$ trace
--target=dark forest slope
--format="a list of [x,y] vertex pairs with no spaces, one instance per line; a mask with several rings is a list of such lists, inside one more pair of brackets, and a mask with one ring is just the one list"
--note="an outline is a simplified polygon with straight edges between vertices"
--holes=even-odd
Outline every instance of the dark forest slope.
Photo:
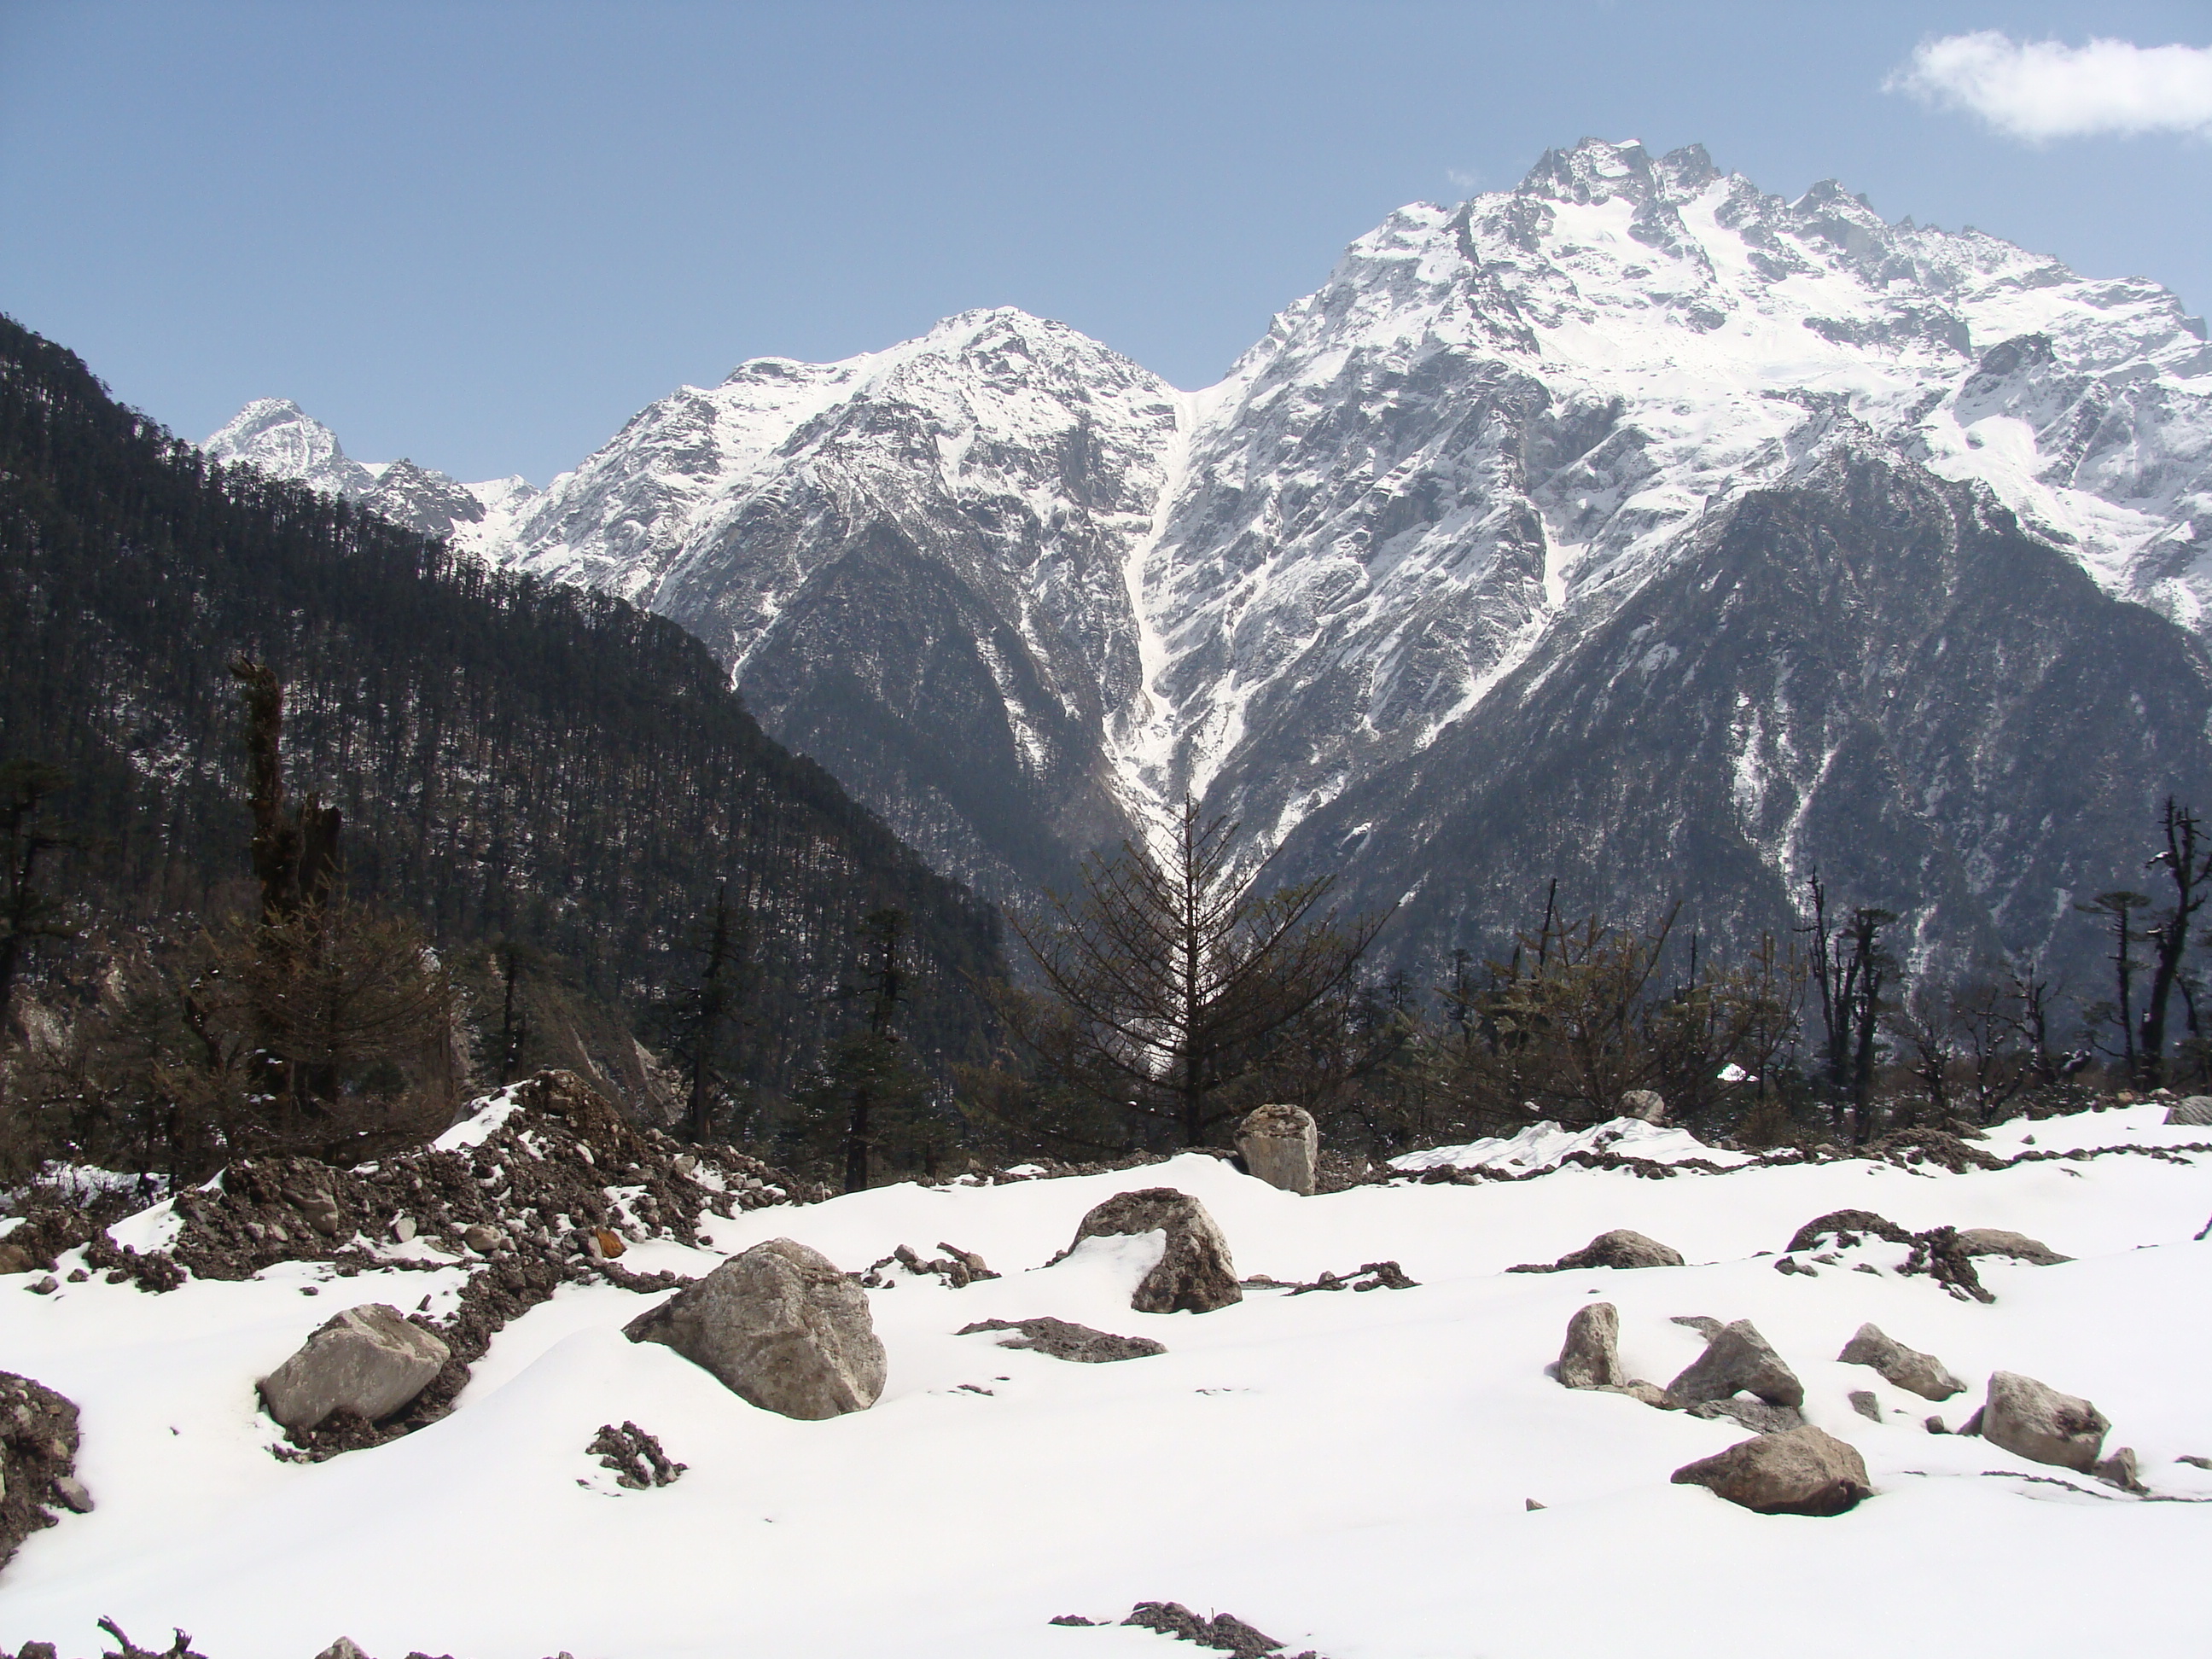
[[790,754],[760,731],[705,648],[674,624],[606,596],[487,571],[434,542],[299,486],[221,466],[114,400],[75,356],[0,318],[0,754],[58,765],[73,781],[57,805],[96,844],[75,872],[102,904],[141,917],[198,910],[246,872],[247,823],[232,653],[242,650],[267,659],[289,685],[286,747],[293,779],[343,809],[348,870],[355,892],[416,915],[444,945],[516,935],[566,957],[596,995],[633,1006],[684,972],[684,939],[723,877],[753,901],[757,1001],[747,1043],[754,1080],[785,1087],[828,1031],[847,1022],[859,919],[892,904],[913,916],[919,966],[911,1030],[924,1052],[970,1053],[981,1034],[960,975],[997,968],[996,917],[963,888],[934,874],[816,764]]

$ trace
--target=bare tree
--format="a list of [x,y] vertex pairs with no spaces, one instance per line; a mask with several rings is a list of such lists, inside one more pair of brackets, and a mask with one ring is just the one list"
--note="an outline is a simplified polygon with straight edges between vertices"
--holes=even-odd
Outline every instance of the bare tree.
[[1060,1084],[1106,1113],[1159,1126],[1183,1145],[1199,1145],[1249,1101],[1249,1087],[1267,1073],[1273,1042],[1304,1014],[1346,986],[1385,916],[1341,921],[1324,906],[1334,881],[1324,877],[1263,892],[1256,872],[1238,867],[1231,858],[1236,823],[1204,816],[1195,801],[1185,801],[1165,858],[1128,842],[1113,858],[1086,860],[1079,893],[1050,895],[1042,912],[1012,918],[1012,929],[1034,959],[1046,990],[1042,998],[1002,991],[998,1000],[1011,1030]]
[[7,1045],[15,982],[26,945],[38,940],[72,939],[76,935],[57,898],[42,884],[39,866],[44,855],[76,844],[47,819],[43,810],[48,799],[66,784],[66,774],[36,762],[16,760],[0,764],[0,848],[6,858],[6,891],[0,895],[0,1051]]
[[[2179,982],[2194,919],[2203,907],[2212,882],[2212,848],[2202,846],[2201,823],[2192,812],[2170,795],[2164,804],[2161,827],[2164,847],[2148,861],[2146,868],[2165,870],[2174,889],[2173,903],[2144,933],[2153,946],[2152,975],[2141,1018],[2138,1080],[2144,1088],[2160,1087],[2166,1080],[2165,1044],[2169,998]],[[2193,995],[2184,993],[2194,1030]]]
[[2115,947],[2107,959],[2114,964],[2117,1002],[2100,1012],[2116,1021],[2121,1034],[2125,1074],[2132,1082],[2138,1071],[2138,1053],[2132,1005],[2133,979],[2142,964],[2133,954],[2133,947],[2143,936],[2134,926],[2134,913],[2151,903],[2148,896],[2133,890],[2116,890],[2098,895],[2093,901],[2074,906],[2077,911],[2105,917],[2112,931]]

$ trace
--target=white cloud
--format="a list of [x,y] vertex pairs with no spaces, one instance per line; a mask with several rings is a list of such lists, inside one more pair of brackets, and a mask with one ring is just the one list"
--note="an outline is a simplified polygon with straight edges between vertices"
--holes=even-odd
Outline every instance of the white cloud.
[[1884,90],[1908,92],[1929,104],[1972,112],[2003,135],[2031,142],[2106,134],[2129,135],[2167,131],[2212,137],[2212,48],[2172,45],[2146,48],[2119,40],[2096,39],[2080,47],[2053,41],[2016,41],[1996,31],[1983,31],[1923,41],[1906,64],[1886,78]]

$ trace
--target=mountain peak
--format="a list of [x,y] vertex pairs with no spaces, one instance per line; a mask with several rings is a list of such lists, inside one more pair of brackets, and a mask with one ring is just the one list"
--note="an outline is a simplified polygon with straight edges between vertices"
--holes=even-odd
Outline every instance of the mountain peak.
[[377,483],[376,472],[346,456],[336,434],[288,398],[261,398],[247,403],[232,420],[203,442],[200,448],[217,460],[250,465],[273,476],[296,479],[328,492],[350,499],[368,493]]

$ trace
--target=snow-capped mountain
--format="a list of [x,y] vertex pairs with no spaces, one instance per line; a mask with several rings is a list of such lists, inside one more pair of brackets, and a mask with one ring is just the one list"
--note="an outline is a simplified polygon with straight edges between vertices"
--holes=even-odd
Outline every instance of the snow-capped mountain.
[[250,404],[200,447],[210,456],[222,461],[248,464],[275,476],[298,480],[333,495],[361,502],[392,520],[426,534],[441,535],[483,522],[489,512],[504,515],[538,492],[519,477],[465,485],[441,471],[422,468],[405,458],[386,464],[363,464],[346,455],[336,434],[288,399],[261,399]]
[[[1849,869],[1856,896],[1912,910],[1954,951],[2040,947],[2075,892],[2123,874],[2151,804],[2167,789],[2205,798],[2212,594],[2212,348],[2175,296],[2147,280],[2094,281],[1982,233],[1889,223],[1832,183],[1789,203],[1686,150],[1590,142],[1547,155],[1516,190],[1395,213],[1212,389],[1186,395],[1073,331],[1008,310],[967,314],[893,349],[823,367],[768,359],[658,402],[544,495],[453,527],[488,557],[629,594],[700,633],[780,738],[816,755],[933,858],[998,892],[1024,892],[1189,790],[1294,868],[1340,870],[1366,903],[1419,895],[1395,930],[1406,957],[1492,942],[1552,873],[1583,898],[1645,909],[1670,896],[1726,932],[1784,921],[1787,887],[1813,863]],[[2008,713],[1900,726],[1965,685],[1988,687]],[[1570,812],[1548,805],[1570,769],[1595,792]],[[2044,756],[2106,756],[2062,787]],[[292,437],[294,477],[339,458]],[[1661,725],[1704,758],[1654,753]],[[1633,684],[1666,720],[1628,720]]]

